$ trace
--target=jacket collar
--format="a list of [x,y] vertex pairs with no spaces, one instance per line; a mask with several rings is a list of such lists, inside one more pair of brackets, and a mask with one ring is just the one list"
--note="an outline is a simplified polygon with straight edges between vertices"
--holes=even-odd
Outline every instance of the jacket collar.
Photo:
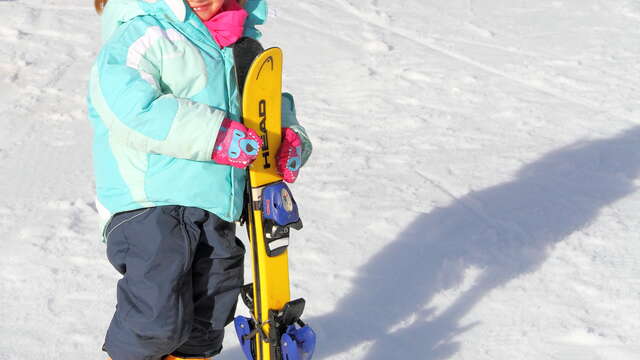
[[190,10],[183,0],[110,0],[107,4],[102,15],[102,34],[104,40],[108,39],[115,30],[120,24],[128,21],[138,16],[153,15],[167,17],[174,21],[182,23],[187,19]]

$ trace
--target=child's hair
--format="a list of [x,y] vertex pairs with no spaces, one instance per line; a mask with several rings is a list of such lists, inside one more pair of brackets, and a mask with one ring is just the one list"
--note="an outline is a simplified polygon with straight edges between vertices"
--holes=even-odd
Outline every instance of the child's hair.
[[94,4],[96,12],[99,14],[101,14],[104,8],[108,1],[109,0],[94,0]]

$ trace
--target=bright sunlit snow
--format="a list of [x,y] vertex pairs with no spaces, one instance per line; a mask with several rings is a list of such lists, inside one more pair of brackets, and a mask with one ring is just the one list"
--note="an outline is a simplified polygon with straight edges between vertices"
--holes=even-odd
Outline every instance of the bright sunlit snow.
[[[264,46],[281,46],[285,55],[285,89],[295,94],[299,118],[314,140],[315,152],[293,187],[306,227],[291,238],[290,263],[293,296],[307,298],[306,318],[319,334],[316,359],[527,360],[640,360],[640,120],[640,2],[635,0],[447,0],[322,0],[312,1],[270,0],[270,20],[262,29]],[[116,272],[108,263],[98,234],[90,151],[91,133],[85,102],[89,68],[99,49],[99,20],[90,0],[0,0],[0,360],[107,359],[100,349],[115,303]],[[243,360],[231,326],[220,359]]]

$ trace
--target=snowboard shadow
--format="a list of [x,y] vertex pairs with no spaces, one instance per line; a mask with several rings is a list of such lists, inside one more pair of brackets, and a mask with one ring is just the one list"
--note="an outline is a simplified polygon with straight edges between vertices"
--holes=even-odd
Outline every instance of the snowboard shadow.
[[[484,296],[494,289],[524,274],[536,271],[544,262],[555,245],[574,232],[584,228],[597,218],[601,209],[635,192],[634,180],[640,175],[640,126],[609,139],[579,142],[552,152],[521,169],[511,181],[465,195],[446,207],[436,209],[415,219],[397,238],[358,269],[351,293],[337,303],[335,311],[327,315],[307,319],[318,333],[317,359],[322,359],[362,346],[367,359],[400,359],[404,358],[436,360],[449,358],[460,349],[455,337],[475,325],[462,326],[460,322]],[[447,289],[458,289],[459,294],[442,310],[426,307],[435,295]],[[477,269],[479,275],[470,285],[461,283],[470,269]]]

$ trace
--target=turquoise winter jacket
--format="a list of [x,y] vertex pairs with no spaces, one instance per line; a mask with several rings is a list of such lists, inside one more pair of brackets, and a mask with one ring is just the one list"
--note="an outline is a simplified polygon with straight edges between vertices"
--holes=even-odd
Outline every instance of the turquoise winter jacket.
[[[160,205],[178,205],[198,207],[216,214],[226,221],[238,220],[242,210],[246,171],[210,161],[214,143],[222,121],[226,117],[238,121],[240,112],[232,49],[219,47],[211,37],[205,26],[182,0],[109,0],[102,16],[103,46],[92,69],[89,87],[88,111],[94,130],[93,152],[97,194],[97,204],[103,229],[113,213]],[[292,96],[285,94],[283,98],[283,126],[292,127],[303,139],[303,161],[309,156],[311,147],[304,129],[297,123]],[[264,23],[266,16],[266,3],[262,0],[248,0],[245,6],[250,15],[245,24],[245,36],[260,37],[254,26]]]

